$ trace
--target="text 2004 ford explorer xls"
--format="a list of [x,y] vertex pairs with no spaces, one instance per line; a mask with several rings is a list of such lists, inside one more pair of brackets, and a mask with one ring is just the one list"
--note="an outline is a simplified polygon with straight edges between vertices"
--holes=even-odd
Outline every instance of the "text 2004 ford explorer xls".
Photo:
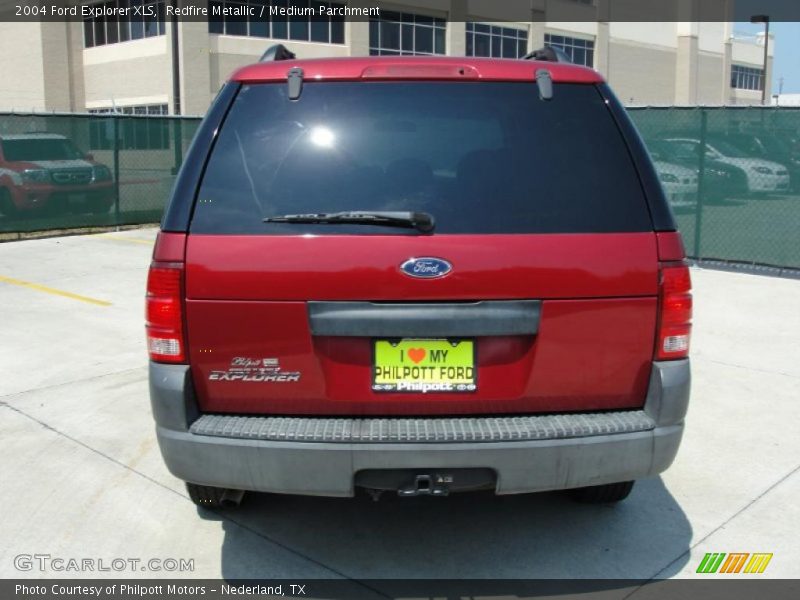
[[596,71],[572,65],[538,60],[385,57],[301,61],[280,50],[277,59],[242,68],[224,86],[204,120],[181,171],[156,244],[148,282],[147,313],[151,398],[162,455],[172,473],[187,482],[191,499],[207,507],[239,502],[244,490],[349,497],[359,488],[413,495],[491,488],[499,495],[570,488],[583,501],[610,502],[625,499],[636,479],[663,472],[676,457],[689,395],[690,278],[681,241],[648,154],[623,109]]

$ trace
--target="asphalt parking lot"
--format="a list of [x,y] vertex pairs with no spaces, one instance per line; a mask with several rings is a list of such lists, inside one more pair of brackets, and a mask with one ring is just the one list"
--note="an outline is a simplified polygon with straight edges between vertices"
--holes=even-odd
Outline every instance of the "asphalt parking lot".
[[5,514],[0,523],[0,577],[97,576],[103,573],[64,573],[16,570],[14,558],[20,554],[49,554],[55,557],[194,559],[194,572],[106,573],[124,577],[327,578],[653,578],[692,577],[705,552],[767,552],[775,555],[764,574],[744,577],[794,578],[800,576],[800,502],[800,441],[796,412],[800,397],[800,281],[694,269],[693,397],[684,441],[675,464],[661,477],[639,482],[628,500],[615,507],[576,505],[559,493],[511,497],[472,494],[439,498],[327,499],[249,494],[240,509],[211,512],[196,509],[181,484],[163,466],[154,435],[147,390],[142,298],[155,229],[0,244],[0,309],[3,314],[0,392],[0,498]]

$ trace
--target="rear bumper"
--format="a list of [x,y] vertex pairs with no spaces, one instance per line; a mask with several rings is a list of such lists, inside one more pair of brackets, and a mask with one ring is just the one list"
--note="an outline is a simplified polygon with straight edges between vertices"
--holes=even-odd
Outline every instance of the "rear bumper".
[[608,413],[511,418],[405,419],[279,419],[200,416],[194,404],[188,367],[150,363],[151,399],[161,451],[169,470],[178,478],[195,483],[243,490],[329,496],[353,496],[355,474],[365,470],[490,468],[496,475],[496,494],[509,494],[571,488],[636,479],[660,473],[671,465],[681,440],[690,387],[689,361],[654,363],[647,399],[643,410]]

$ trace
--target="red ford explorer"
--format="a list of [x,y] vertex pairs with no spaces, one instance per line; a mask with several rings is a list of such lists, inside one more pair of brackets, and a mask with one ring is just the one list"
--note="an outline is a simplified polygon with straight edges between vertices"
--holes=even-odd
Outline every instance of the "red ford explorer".
[[554,53],[540,52],[528,60],[401,57],[301,60],[279,48],[270,59],[235,72],[210,108],[183,165],[157,241],[148,281],[147,314],[151,399],[161,451],[171,473],[187,482],[190,498],[205,507],[239,503],[245,491],[351,497],[359,489],[410,496],[487,489],[503,494],[569,489],[582,501],[613,502],[627,497],[636,479],[662,473],[674,459],[681,439],[689,395],[690,278],[682,244],[650,158],[622,106],[594,70],[550,60]]

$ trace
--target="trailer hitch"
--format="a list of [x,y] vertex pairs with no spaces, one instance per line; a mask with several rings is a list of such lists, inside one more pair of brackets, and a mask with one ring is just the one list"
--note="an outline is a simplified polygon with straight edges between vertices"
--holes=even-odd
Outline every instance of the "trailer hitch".
[[416,475],[412,484],[398,489],[398,495],[401,497],[410,497],[423,495],[440,496],[447,496],[449,493],[448,483],[452,482],[452,477],[438,475],[434,476],[427,474]]

